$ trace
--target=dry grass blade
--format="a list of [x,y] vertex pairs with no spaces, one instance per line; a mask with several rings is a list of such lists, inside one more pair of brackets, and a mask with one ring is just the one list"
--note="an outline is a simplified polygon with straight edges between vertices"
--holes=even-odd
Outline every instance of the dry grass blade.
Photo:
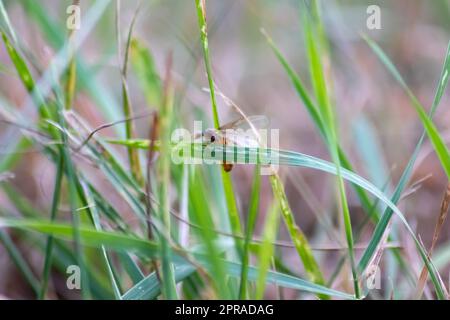
[[[73,41],[74,33],[76,29],[70,29],[68,36],[68,53],[69,65],[67,71],[66,70],[67,76],[67,80],[65,86],[65,92],[66,90],[65,99],[65,108],[68,110],[72,108],[75,96],[76,82],[76,62],[75,57],[76,53],[75,48]],[[80,0],[73,0],[71,5],[79,7],[80,3]]]
[[[154,113],[153,118],[152,125],[150,131],[149,137],[151,142],[151,145],[148,152],[147,165],[147,171],[145,187],[146,192],[147,196],[151,194],[151,167],[153,162],[154,154],[154,142],[158,136],[158,117],[157,113]],[[152,206],[151,201],[149,196],[145,197],[146,201],[147,225],[147,232],[149,240],[154,240],[151,212],[152,214]],[[156,260],[152,259],[152,266],[155,271],[156,277],[161,285],[161,276],[157,264]]]
[[89,134],[83,141],[75,150],[77,152],[83,148],[93,137],[96,133],[104,129],[109,128],[116,125],[140,119],[147,117],[148,117],[154,114],[154,112],[148,112],[150,113],[146,113],[127,118],[104,124],[101,125],[96,128],[89,133]]
[[[129,93],[128,82],[127,83],[128,60],[132,35],[137,18],[141,3],[140,1],[134,14],[129,28],[125,51],[123,58],[123,63],[121,69],[121,74],[122,96],[123,100],[122,102],[123,112],[126,118],[130,118],[133,117],[133,110]],[[138,151],[132,148],[128,148],[128,155],[130,167],[133,176],[140,185],[144,185],[144,179],[141,170],[140,160]],[[121,13],[120,1],[118,1],[116,11],[117,35],[117,39],[119,59],[121,54],[120,45],[121,45],[120,38],[120,11]],[[131,139],[134,137],[135,133],[133,122],[125,122],[126,126],[126,138]]]
[[432,177],[432,174],[427,174],[427,175],[414,182],[409,188],[404,191],[400,198],[400,200],[402,200],[410,196],[418,191],[422,186],[423,182]]
[[391,219],[386,227],[386,231],[383,235],[383,237],[374,253],[374,254],[366,269],[364,274],[362,276],[362,280],[368,285],[366,286],[372,285],[376,278],[376,274],[379,270],[379,266],[384,250],[386,247],[386,243],[391,229],[392,221]]
[[[447,216],[450,203],[450,184],[449,182],[441,204],[440,213],[434,231],[432,241],[430,248],[428,252],[428,259],[430,259],[442,229],[442,227],[445,221]],[[422,295],[426,282],[428,275],[428,271],[425,265],[422,269],[417,285],[417,294],[416,296],[419,300]],[[448,292],[447,295],[448,297]]]

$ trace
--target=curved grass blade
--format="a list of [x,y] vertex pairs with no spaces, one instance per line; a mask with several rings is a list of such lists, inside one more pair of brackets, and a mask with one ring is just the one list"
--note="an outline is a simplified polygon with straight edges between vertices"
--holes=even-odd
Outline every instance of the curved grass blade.
[[[294,87],[297,93],[304,104],[313,122],[316,126],[323,140],[326,140],[326,135],[325,128],[322,117],[318,111],[318,107],[317,107],[307,91],[300,77],[289,64],[288,62],[269,35],[262,29],[261,31],[278,60],[283,67]],[[363,189],[359,188],[358,186],[354,186],[357,194],[366,213],[373,212],[371,201]],[[348,170],[353,171],[352,166],[342,148],[338,146],[339,155],[342,166]],[[377,221],[378,219],[378,213],[374,211],[373,218]]]
[[[445,145],[439,135],[431,119],[437,108],[447,85],[450,71],[450,42],[448,46],[444,63],[430,113],[430,119],[426,114],[424,110],[403,79],[391,61],[377,44],[368,38],[364,37],[369,46],[386,66],[393,76],[399,82],[410,98],[425,128],[424,132],[421,136],[417,145],[401,177],[392,197],[392,202],[396,204],[399,200],[402,192],[410,178],[415,161],[418,155],[426,133],[432,141],[439,158],[448,177],[449,155]],[[363,255],[358,266],[360,270],[364,270],[367,266],[380,241],[392,215],[391,209],[387,208],[375,229],[374,233],[367,249]],[[433,282],[440,298],[444,298],[444,290],[440,289],[441,285],[437,278],[432,278]]]
[[[281,287],[288,288],[311,293],[316,295],[331,296],[338,298],[350,300],[354,299],[353,296],[342,292],[327,288],[293,276],[282,273],[269,270],[267,271],[266,282],[269,283],[275,284]],[[160,291],[158,284],[155,280],[156,275],[152,273],[124,294],[123,299],[126,300],[135,300],[154,299],[159,295]],[[190,265],[184,264],[186,265],[177,265],[175,268],[175,276],[178,282],[184,280],[195,271],[195,268]],[[241,264],[229,261],[224,261],[223,263],[227,272],[231,276],[236,277],[240,276],[241,268],[242,268]],[[257,281],[259,271],[259,267],[249,266],[248,279],[252,281]]]
[[[83,192],[82,197],[83,195],[83,204],[85,208],[89,211],[90,215],[96,230],[102,230],[99,214],[95,206],[90,206],[91,203],[94,203],[92,195],[91,195],[87,186],[84,182],[80,181],[80,187]],[[121,299],[121,292],[119,279],[117,273],[116,273],[112,264],[111,259],[107,252],[105,247],[101,245],[101,249],[104,262],[107,269],[114,295],[116,299]]]
[[[104,246],[115,250],[135,252],[140,255],[147,257],[157,257],[159,253],[158,245],[152,242],[127,235],[120,234],[112,232],[101,231],[86,227],[82,227],[79,229],[82,242],[85,245],[96,247]],[[72,238],[73,229],[72,225],[51,223],[47,221],[26,219],[28,220],[6,219],[0,218],[0,227],[10,227],[41,232],[47,234],[51,234],[56,237],[69,240]],[[344,299],[353,299],[353,296],[348,294],[321,286],[304,280],[299,278],[283,274],[277,272],[269,271],[267,277],[267,281],[285,287],[313,293],[334,296]],[[242,267],[241,264],[225,260],[223,260],[223,264],[227,273],[233,277],[240,277]],[[177,267],[191,264],[184,257],[180,255],[179,251],[173,250],[173,254],[172,258]],[[211,267],[208,257],[204,254],[196,253],[192,253],[202,265],[208,269]],[[132,288],[141,292],[141,294],[133,294],[134,298],[147,294],[144,286],[151,275]],[[256,281],[258,274],[258,268],[254,267],[249,267],[249,280]],[[131,296],[130,289],[124,296]],[[185,268],[183,273],[187,273]]]
[[231,297],[230,291],[227,285],[226,273],[223,265],[221,262],[221,252],[216,244],[216,240],[218,237],[217,233],[213,231],[214,227],[212,211],[209,206],[205,206],[204,197],[207,191],[207,186],[201,178],[201,171],[196,169],[195,167],[190,168],[189,180],[188,182],[190,186],[195,186],[195,188],[189,188],[189,197],[191,209],[189,210],[192,219],[201,226],[204,231],[199,233],[199,238],[204,244],[206,253],[215,276],[211,278],[213,287],[218,296],[224,299],[230,299]]
[[[334,164],[315,157],[292,151],[257,148],[232,147],[216,145],[209,151],[205,153],[205,146],[194,144],[188,144],[185,150],[187,150],[185,157],[189,161],[190,155],[200,155],[206,164],[220,164],[222,159],[227,159],[227,162],[239,164],[255,164],[257,163],[265,165],[269,163],[276,163],[283,165],[305,167],[330,173],[336,175],[338,170]],[[418,239],[402,213],[394,203],[380,190],[370,182],[353,172],[342,167],[341,172],[343,179],[356,185],[378,198],[397,215],[408,231],[413,239],[418,249],[419,253],[427,268],[435,285],[442,290],[441,292],[444,296],[444,292],[438,282],[438,274],[432,262],[427,259],[426,251]],[[149,146],[148,141],[140,140],[138,143],[139,147],[144,148]],[[130,141],[131,144],[136,145],[136,141]],[[217,155],[221,155],[226,158],[217,157]],[[123,145],[129,142],[122,141]],[[235,161],[230,160],[235,159]]]
[[[335,165],[329,162],[307,155],[290,151],[266,149],[257,149],[230,147],[224,147],[218,146],[214,148],[217,154],[225,154],[226,159],[233,159],[234,154],[237,153],[236,159],[240,159],[241,163],[249,163],[250,159],[261,161],[260,154],[269,154],[273,162],[278,161],[279,164],[284,165],[300,166],[320,170],[337,175],[337,169]],[[430,273],[431,277],[436,288],[443,297],[445,292],[438,280],[439,276],[431,261],[427,257],[426,251],[418,239],[402,213],[398,208],[386,195],[370,182],[356,174],[348,170],[341,168],[341,174],[344,179],[357,185],[364,189],[378,198],[394,212],[405,226],[413,239],[418,249],[420,255]],[[211,160],[217,161],[217,158],[208,153],[202,155]],[[263,161],[267,164],[267,158]],[[250,157],[249,153],[253,154]]]
[[[280,179],[277,175],[271,175],[269,179],[275,196],[278,200],[281,212],[294,245],[308,275],[310,280],[317,284],[321,285],[325,283],[322,273],[315,259],[307,239],[302,231],[295,222],[294,217],[289,205],[284,189],[283,185]],[[319,296],[323,299],[327,299],[327,296]]]
[[328,59],[327,40],[321,19],[318,1],[313,0],[311,3],[311,10],[307,10],[306,6],[302,6],[300,10],[302,18],[304,34],[310,65],[310,73],[320,114],[323,121],[327,146],[337,169],[337,180],[336,182],[339,194],[339,202],[343,217],[343,224],[347,242],[349,259],[352,272],[354,288],[356,298],[359,298],[360,294],[358,276],[355,262],[353,246],[353,231],[345,187],[340,170],[341,166],[338,141],[338,133],[336,121],[328,87],[330,84],[325,74],[322,59]]

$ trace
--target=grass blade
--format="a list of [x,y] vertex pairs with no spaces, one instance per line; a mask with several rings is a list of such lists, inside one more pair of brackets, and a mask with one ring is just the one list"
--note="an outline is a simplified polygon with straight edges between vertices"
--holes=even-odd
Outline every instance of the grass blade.
[[[127,119],[133,117],[133,111],[131,103],[127,81],[127,74],[129,59],[129,54],[133,30],[138,12],[139,7],[133,16],[132,21],[129,28],[125,51],[123,58],[123,64],[121,70],[122,97],[123,101],[122,106],[124,115]],[[140,185],[143,185],[144,179],[141,170],[139,155],[138,151],[128,147],[128,157],[131,170],[133,176]],[[117,3],[116,11],[117,27],[117,39],[119,51],[119,59],[120,57],[120,45],[121,47],[120,38],[120,29],[119,25],[120,21],[120,0]],[[134,136],[134,128],[133,121],[126,121],[125,124],[126,138],[131,140]]]
[[40,286],[38,281],[34,275],[28,264],[14,243],[6,232],[0,230],[0,242],[5,248],[12,260],[20,271],[28,283],[36,294],[38,296]]
[[250,241],[253,235],[253,234],[257,219],[259,207],[259,200],[261,181],[261,177],[260,166],[256,165],[254,172],[254,176],[252,186],[247,223],[242,264],[242,269],[240,278],[240,282],[239,299],[245,300],[247,293],[247,289],[248,269],[250,249]]
[[[217,130],[220,126],[215,93],[215,89],[210,59],[207,31],[206,12],[206,5],[204,0],[195,0],[200,31],[201,41],[203,49],[203,56],[208,80],[214,125]],[[231,178],[230,174],[222,170],[221,170],[224,193],[227,205],[230,224],[232,232],[235,234],[242,235],[242,230],[238,211]],[[242,243],[237,239],[235,240],[236,246],[236,251],[241,257],[242,253]]]
[[[60,199],[61,194],[62,180],[64,167],[63,157],[61,153],[59,156],[58,165],[56,173],[52,203],[50,221],[54,221],[56,217],[58,210]],[[53,236],[50,235],[47,239],[45,254],[44,266],[42,276],[42,282],[41,289],[39,295],[39,299],[45,299],[52,262],[53,248]]]
[[[440,212],[437,223],[436,223],[431,245],[428,253],[428,257],[431,258],[433,252],[438,239],[447,216],[450,203],[450,184],[448,184],[446,191],[441,204]],[[416,299],[420,299],[424,289],[428,275],[427,269],[425,265],[421,271],[417,285],[417,290]]]
[[263,234],[263,241],[259,249],[258,259],[259,265],[259,270],[256,285],[255,299],[263,299],[264,293],[266,287],[267,281],[267,274],[270,268],[273,254],[274,254],[274,247],[273,243],[275,242],[277,236],[279,225],[279,216],[278,212],[279,208],[278,202],[274,202],[269,208],[268,215],[265,221],[264,229]]
[[339,193],[339,198],[343,217],[345,234],[347,242],[349,259],[352,271],[355,295],[358,299],[360,295],[359,284],[353,249],[353,232],[345,188],[340,169],[341,165],[338,142],[338,134],[336,126],[336,121],[333,108],[330,102],[329,92],[324,68],[323,67],[322,56],[327,60],[326,38],[320,18],[318,1],[312,1],[312,10],[308,11],[305,5],[301,11],[305,39],[310,65],[310,72],[316,98],[318,102],[318,109],[323,121],[323,126],[329,151],[337,169],[337,185]]
[[[443,142],[430,119],[435,113],[448,82],[448,76],[450,72],[450,42],[447,51],[446,56],[433,103],[430,113],[430,118],[425,114],[423,108],[407,86],[403,79],[393,64],[379,46],[371,40],[365,37],[366,42],[384,64],[394,77],[401,85],[411,99],[414,107],[418,113],[420,118],[424,125],[425,131],[422,135],[401,177],[392,197],[392,202],[395,203],[399,201],[401,194],[411,175],[414,164],[426,133],[434,139],[434,144],[440,145],[439,151],[440,157],[447,157],[449,153],[445,151],[446,147],[442,148]],[[382,238],[384,232],[393,214],[388,206],[376,227],[371,240],[358,265],[359,270],[364,270],[367,266]],[[444,297],[444,292],[435,274],[432,279],[440,299]],[[425,255],[421,253],[422,259],[427,259]],[[430,268],[425,260],[428,270],[430,273]],[[447,175],[447,169],[443,166],[446,173]]]
[[[84,245],[99,247],[103,245],[108,248],[116,250],[123,250],[137,253],[146,257],[157,257],[159,253],[158,247],[155,243],[132,236],[125,235],[112,232],[99,231],[92,228],[82,227],[79,230]],[[36,231],[47,234],[52,234],[56,237],[64,239],[70,239],[73,232],[73,227],[66,224],[58,224],[40,220],[26,220],[8,219],[0,218],[0,227],[10,227]],[[350,299],[354,298],[350,295],[309,282],[302,279],[276,272],[269,271],[267,277],[268,281],[284,287],[310,292],[316,294],[335,296],[345,299]],[[223,260],[222,264],[230,276],[239,277],[242,268],[241,264],[225,260]],[[200,263],[208,269],[210,269],[209,260],[204,254],[196,253],[195,255]],[[173,260],[178,265],[183,265],[189,263],[174,250]],[[249,280],[256,281],[258,274],[258,268],[254,267],[249,267]],[[139,289],[144,293],[147,291]],[[147,276],[143,281],[148,280]],[[133,287],[138,289],[138,286]]]
[[130,46],[130,60],[133,70],[137,77],[142,91],[144,92],[147,102],[150,107],[156,107],[160,105],[161,101],[162,84],[152,55],[149,49],[147,49],[138,39],[132,38]]
[[[289,64],[288,62],[271,38],[264,30],[261,30],[273,52],[280,63],[283,67],[295,89],[300,98],[304,104],[314,124],[317,128],[323,140],[326,141],[326,134],[324,124],[321,116],[316,105],[315,104],[307,91],[300,77]],[[357,186],[354,186],[357,194],[366,213],[372,212],[373,211],[371,202],[365,191]],[[342,166],[346,169],[353,171],[352,166],[346,155],[339,145],[339,155]],[[372,216],[376,219],[379,217],[376,211]]]

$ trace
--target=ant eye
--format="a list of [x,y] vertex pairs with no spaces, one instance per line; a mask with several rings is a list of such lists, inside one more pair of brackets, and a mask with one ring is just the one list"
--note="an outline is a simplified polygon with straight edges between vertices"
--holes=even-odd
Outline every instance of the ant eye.
[[210,140],[211,142],[215,142],[216,139],[215,136],[211,136]]

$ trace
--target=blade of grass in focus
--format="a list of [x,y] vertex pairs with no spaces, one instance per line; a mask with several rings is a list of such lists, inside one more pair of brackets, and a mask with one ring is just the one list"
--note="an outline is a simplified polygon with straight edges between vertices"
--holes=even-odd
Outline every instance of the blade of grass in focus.
[[[195,0],[198,19],[198,23],[200,30],[201,42],[203,50],[203,56],[209,87],[212,111],[213,115],[214,126],[217,130],[220,126],[220,124],[215,94],[215,89],[211,65],[207,33],[206,10],[206,5],[204,0]],[[242,229],[236,201],[234,193],[232,181],[230,173],[221,170],[224,194],[227,205],[230,224],[232,232],[235,234],[242,235]],[[236,239],[235,238],[236,252],[242,258],[242,244],[240,240]]]
[[[267,164],[266,161],[285,166],[305,167],[330,173],[336,175],[337,171],[336,165],[327,161],[308,155],[297,152],[285,150],[278,150],[267,148],[255,148],[222,146],[217,145],[205,152],[205,146],[194,144],[188,144],[187,148],[194,156],[187,154],[185,159],[189,160],[196,159],[212,161],[218,161],[217,157],[211,155],[210,153],[213,149],[216,154],[224,155],[228,162],[238,164],[247,165],[252,164]],[[401,212],[386,196],[382,191],[366,179],[351,171],[343,168],[341,172],[343,178],[349,182],[356,185],[380,199],[384,204],[388,206],[408,225]],[[110,143],[131,146],[138,148],[147,149],[150,144],[148,140],[137,139],[132,141],[116,140],[109,140]],[[267,159],[263,163],[261,159],[261,154],[267,154],[272,155]],[[235,157],[238,161],[229,161]],[[197,159],[195,155],[201,156]],[[213,163],[212,165],[218,165]]]
[[320,10],[318,1],[314,0],[311,3],[311,10],[307,10],[305,5],[301,7],[301,17],[308,56],[311,78],[318,106],[318,110],[324,125],[325,135],[328,148],[337,169],[337,183],[342,214],[343,214],[344,229],[347,242],[349,259],[353,278],[355,296],[359,299],[360,293],[359,284],[353,249],[353,231],[344,182],[341,173],[341,164],[339,152],[338,135],[335,115],[329,94],[328,86],[325,72],[323,59],[328,59],[327,45],[327,41],[320,15]]
[[[270,177],[275,196],[277,197],[282,209],[283,216],[291,236],[308,274],[314,283],[323,284],[324,280],[321,272],[313,256],[306,239],[299,227],[295,224],[295,220],[282,187],[278,176],[274,174]],[[197,12],[204,54],[205,65],[207,73],[211,98],[215,129],[219,128],[220,124],[218,117],[217,107],[215,97],[215,93],[214,82],[212,76],[207,34],[206,15],[205,1],[196,0]],[[223,186],[228,207],[232,232],[239,235],[242,233],[233,190],[231,178],[229,174],[222,170]],[[242,250],[242,244],[236,240],[237,252],[241,254]]]
[[[308,241],[299,226],[296,224],[295,219],[286,196],[283,185],[280,179],[277,175],[271,175],[269,178],[274,195],[278,200],[282,215],[291,238],[310,280],[317,284],[323,285],[325,281],[319,266],[316,261],[313,254]],[[323,299],[327,299],[327,296],[319,296]]]
[[[305,88],[304,83],[289,64],[286,59],[270,37],[263,29],[262,32],[277,58],[285,70],[297,92],[304,104],[306,108],[323,139],[325,140],[325,131],[323,122],[317,108],[309,94]],[[362,188],[357,185],[353,184],[353,186],[366,213],[372,221],[377,223],[380,219],[379,214],[376,207],[374,207],[366,192]],[[341,147],[339,147],[339,154],[342,167],[351,171],[353,171],[352,166],[346,155]],[[396,253],[396,257],[400,264],[405,265],[404,261],[398,253]],[[402,188],[397,190],[398,199],[399,198],[406,183],[405,183]],[[418,149],[416,149],[416,156],[418,153]],[[412,169],[412,165],[410,162],[410,166]]]
[[[258,155],[260,152],[269,153],[275,158],[271,159],[282,165],[298,166],[307,167],[323,171],[337,175],[338,168],[333,164],[323,160],[314,157],[291,151],[267,149],[264,151],[257,149],[237,147],[230,147],[214,146],[216,154],[225,155],[227,159],[232,159],[236,155],[236,159],[242,159],[243,163],[249,164],[248,159],[253,159],[260,161]],[[396,206],[386,195],[370,182],[354,173],[345,169],[341,169],[342,177],[350,182],[359,186],[372,194],[378,198],[395,212],[400,220],[404,225],[415,243],[421,256],[434,280],[437,280],[439,277],[433,263],[426,258],[426,250],[418,239],[402,213]],[[208,153],[203,154],[202,149],[192,153],[202,155],[202,159],[217,160]],[[131,142],[133,145],[141,147],[148,147],[149,143],[141,141],[139,145],[135,142]],[[256,153],[252,157],[248,153]],[[122,141],[121,143],[127,143]]]

